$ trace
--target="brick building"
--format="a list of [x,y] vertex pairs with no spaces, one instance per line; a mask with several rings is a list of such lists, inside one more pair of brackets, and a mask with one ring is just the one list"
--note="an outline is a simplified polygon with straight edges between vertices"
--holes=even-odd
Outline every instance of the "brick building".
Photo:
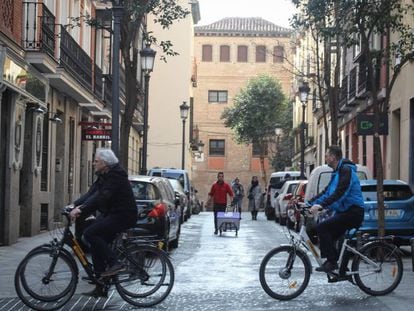
[[[200,198],[205,201],[210,186],[216,179],[217,172],[223,171],[228,182],[238,177],[246,189],[253,175],[261,176],[259,158],[253,146],[239,145],[234,141],[231,129],[225,127],[220,117],[225,107],[233,104],[233,98],[247,84],[248,80],[261,74],[268,74],[278,79],[287,98],[291,98],[291,88],[293,75],[291,66],[293,54],[291,43],[292,30],[281,27],[260,18],[226,18],[209,25],[195,27],[194,50],[195,60],[193,81],[194,93],[192,132],[192,140],[195,144],[201,140],[205,145],[203,154],[194,151],[192,161],[192,177],[194,185],[199,191]],[[268,176],[272,169],[267,158],[265,164]],[[264,182],[260,181],[263,189]]]

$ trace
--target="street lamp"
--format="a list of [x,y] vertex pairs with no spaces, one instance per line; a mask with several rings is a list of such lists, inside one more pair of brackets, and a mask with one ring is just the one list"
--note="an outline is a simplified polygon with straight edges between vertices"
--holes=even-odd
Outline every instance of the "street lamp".
[[182,121],[183,126],[182,127],[182,169],[184,169],[185,165],[185,122],[188,116],[189,109],[190,107],[186,104],[185,100],[181,106],[180,104],[180,114]]
[[119,57],[120,43],[120,23],[123,9],[122,4],[122,0],[112,0],[113,22],[113,35],[112,58],[112,110],[111,143],[111,147],[114,153],[119,157],[119,116],[120,112],[119,103],[119,75],[120,61]]
[[300,136],[301,140],[300,161],[300,179],[305,179],[304,168],[304,164],[305,142],[305,111],[307,103],[308,96],[310,89],[307,82],[302,82],[302,84],[299,88],[299,94],[300,100],[302,103],[302,119]]
[[277,145],[279,144],[279,140],[281,136],[283,131],[282,128],[278,127],[275,128],[276,143]]
[[153,69],[156,52],[150,48],[150,44],[147,44],[145,48],[140,51],[141,61],[141,69],[144,74],[145,91],[144,89],[144,112],[143,136],[142,159],[142,165],[140,175],[147,175],[147,148],[148,142],[147,144],[148,132],[148,110],[149,86],[150,74]]

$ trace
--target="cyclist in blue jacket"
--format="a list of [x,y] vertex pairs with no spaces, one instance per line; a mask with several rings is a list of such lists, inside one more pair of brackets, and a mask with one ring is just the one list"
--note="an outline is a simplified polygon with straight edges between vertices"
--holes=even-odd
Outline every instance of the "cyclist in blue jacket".
[[321,257],[327,259],[321,267],[316,268],[316,271],[325,272],[330,272],[338,269],[337,261],[338,257],[334,242],[344,234],[346,230],[360,226],[363,220],[364,214],[364,203],[359,180],[356,171],[356,165],[348,159],[342,158],[342,149],[338,146],[333,145],[328,148],[325,157],[326,163],[334,170],[330,181],[325,190],[310,200],[307,204],[312,206],[310,210],[312,214],[319,213],[321,209],[330,211],[331,216],[317,224],[315,228],[320,244]]

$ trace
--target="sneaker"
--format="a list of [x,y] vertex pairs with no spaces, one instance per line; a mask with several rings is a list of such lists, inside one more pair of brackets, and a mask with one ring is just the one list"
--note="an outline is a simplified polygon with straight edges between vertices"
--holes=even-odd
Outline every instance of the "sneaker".
[[217,235],[218,234],[218,230],[215,230],[214,233],[214,235]]
[[322,265],[322,266],[316,268],[315,271],[320,272],[330,273],[331,272],[338,269],[338,266],[336,262],[325,261]]
[[116,263],[109,267],[105,272],[101,273],[101,277],[105,277],[112,276],[124,270],[126,270],[125,269],[124,265],[118,262],[116,262]]
[[99,297],[107,298],[108,296],[108,290],[105,286],[99,285],[97,285],[94,290],[90,291],[91,292],[86,292],[82,293],[82,295],[97,298],[101,298]]

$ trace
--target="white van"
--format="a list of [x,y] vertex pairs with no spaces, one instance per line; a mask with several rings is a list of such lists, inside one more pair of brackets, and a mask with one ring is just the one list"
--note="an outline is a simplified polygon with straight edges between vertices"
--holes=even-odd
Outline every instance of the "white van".
[[[328,165],[323,165],[317,167],[313,169],[310,175],[305,194],[305,201],[308,201],[321,192],[325,189],[329,182],[333,171]],[[360,180],[372,179],[372,175],[368,168],[364,166],[357,164],[357,175]]]
[[274,219],[275,215],[275,200],[282,187],[285,180],[286,173],[290,175],[290,180],[298,180],[300,176],[300,171],[279,171],[271,174],[268,184],[267,199],[268,204],[267,205],[265,211],[266,216],[268,220]]

